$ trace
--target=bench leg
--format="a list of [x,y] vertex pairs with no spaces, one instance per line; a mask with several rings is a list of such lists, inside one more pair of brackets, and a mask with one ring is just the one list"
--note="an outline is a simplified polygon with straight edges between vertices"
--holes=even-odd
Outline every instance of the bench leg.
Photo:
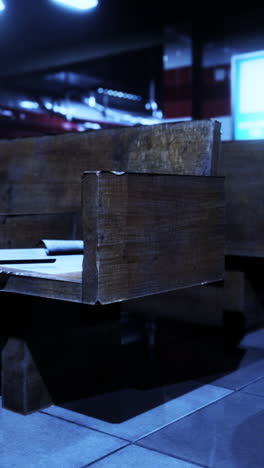
[[50,406],[52,402],[49,392],[38,370],[26,341],[22,338],[9,338],[2,352],[2,403],[3,407],[9,410],[25,415]]

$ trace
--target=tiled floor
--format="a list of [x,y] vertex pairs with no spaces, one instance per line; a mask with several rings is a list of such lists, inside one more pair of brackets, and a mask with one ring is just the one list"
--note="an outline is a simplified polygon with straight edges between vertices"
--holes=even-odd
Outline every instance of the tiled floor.
[[221,332],[199,327],[180,325],[175,329],[165,327],[155,360],[151,361],[141,356],[142,349],[134,345],[129,346],[118,364],[120,379],[110,390],[106,387],[71,401],[62,401],[47,409],[26,417],[2,409],[1,416],[2,443],[0,457],[0,468],[84,468],[91,466],[98,468],[190,468],[194,467],[223,468],[264,468],[264,329],[247,334],[236,349],[226,349],[222,341]]

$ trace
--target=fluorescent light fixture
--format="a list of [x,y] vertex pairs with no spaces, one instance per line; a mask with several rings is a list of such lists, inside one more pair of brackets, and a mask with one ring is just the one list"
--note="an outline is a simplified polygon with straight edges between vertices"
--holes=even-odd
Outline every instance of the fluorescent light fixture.
[[0,108],[0,115],[6,117],[10,117],[10,118],[14,116],[12,115],[14,115],[12,111],[4,109],[2,111]]
[[53,105],[52,102],[46,101],[44,104],[45,108],[48,110],[52,110],[53,109]]
[[0,12],[4,11],[6,7],[4,2],[2,1],[4,0],[0,0]]
[[126,93],[121,91],[114,90],[112,89],[98,88],[97,92],[100,94],[102,94],[117,98],[125,99],[135,101],[141,101],[141,97],[130,93]]
[[83,129],[90,129],[97,130],[101,129],[101,125],[97,123],[90,122],[86,122],[81,125],[85,128]]
[[73,9],[85,11],[96,7],[98,4],[98,0],[52,0],[52,1],[62,5]]
[[20,107],[21,107],[28,110],[35,110],[39,108],[39,104],[37,102],[26,100],[20,101]]

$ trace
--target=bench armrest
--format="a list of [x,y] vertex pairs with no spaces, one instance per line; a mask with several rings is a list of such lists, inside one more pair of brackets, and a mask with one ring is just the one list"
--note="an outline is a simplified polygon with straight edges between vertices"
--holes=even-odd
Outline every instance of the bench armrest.
[[111,172],[85,172],[82,183],[84,255],[82,287],[82,301],[89,304],[99,303],[104,304],[192,286],[222,279],[224,270],[224,178],[220,177],[186,176],[126,173],[121,175]]

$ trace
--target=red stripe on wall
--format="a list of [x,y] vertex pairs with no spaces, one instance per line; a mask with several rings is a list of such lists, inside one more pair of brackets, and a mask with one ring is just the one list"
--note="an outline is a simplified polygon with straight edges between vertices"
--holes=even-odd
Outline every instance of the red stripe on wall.
[[[203,70],[203,90],[201,98],[202,100],[203,118],[230,115],[231,111],[230,96],[230,65],[225,64],[212,67],[208,67]],[[164,103],[163,110],[165,118],[178,118],[191,116],[192,110],[192,66],[188,67],[183,67],[164,71]]]
[[223,116],[230,115],[231,113],[230,103],[230,99],[231,98],[227,97],[223,99],[217,99],[205,100],[203,103],[202,109],[203,115],[204,118],[208,118],[218,116]]
[[164,107],[164,117],[167,118],[190,117],[192,112],[192,103],[190,99],[186,100],[180,100],[176,102],[166,101],[165,100]]

